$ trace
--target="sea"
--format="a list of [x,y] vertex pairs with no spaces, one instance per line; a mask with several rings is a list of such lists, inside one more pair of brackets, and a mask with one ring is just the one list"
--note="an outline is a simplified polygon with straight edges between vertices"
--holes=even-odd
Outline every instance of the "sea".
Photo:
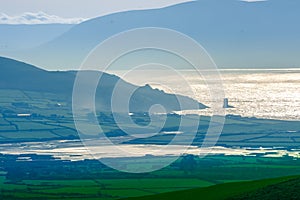
[[[219,74],[219,78],[221,88],[224,92],[224,98],[228,98],[229,105],[234,107],[225,109],[226,114],[239,115],[245,117],[254,117],[266,119],[293,120],[300,120],[300,68],[295,68],[291,69],[223,69],[213,72]],[[126,72],[126,76],[123,72],[117,71],[114,73],[121,76],[127,81],[141,86],[147,84],[154,88],[160,89],[166,92],[184,95],[191,97],[208,106],[212,106],[214,92],[209,84],[214,81],[207,81],[210,77],[209,73],[190,70],[179,70],[175,72],[167,70],[146,70],[142,71],[136,71]],[[193,111],[186,111],[200,114],[201,115],[211,115],[213,110],[209,109]],[[210,75],[215,79],[216,75]],[[205,74],[204,76],[200,74]]]

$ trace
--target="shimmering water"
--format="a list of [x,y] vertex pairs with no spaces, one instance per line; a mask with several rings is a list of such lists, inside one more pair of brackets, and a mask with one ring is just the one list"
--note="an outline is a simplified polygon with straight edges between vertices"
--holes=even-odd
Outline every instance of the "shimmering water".
[[[50,155],[58,159],[75,161],[87,159],[116,158],[123,157],[131,157],[124,154],[121,155],[113,149],[98,141],[92,146],[90,148],[94,153],[93,155],[83,146],[80,140],[66,140],[62,141],[36,142],[30,142],[6,144],[0,144],[0,153],[7,155],[20,155],[25,154]],[[245,155],[243,156],[263,155],[266,157],[280,157],[288,155],[299,159],[300,153],[299,149],[287,150],[272,148],[230,148],[218,146],[207,148],[200,148],[196,146],[192,146],[184,152],[190,154],[197,155],[204,153],[208,155]],[[182,145],[173,145],[165,151],[155,151],[162,147],[159,145],[145,145],[141,144],[135,145],[126,145],[117,145],[126,152],[135,152],[135,157],[142,157],[147,155],[160,156],[178,156],[182,155]],[[30,157],[21,156],[21,158],[30,161]]]
[[[300,120],[300,69],[280,69],[258,70],[228,70],[230,69],[220,71],[225,97],[229,99],[229,104],[235,107],[234,108],[226,109],[226,113],[250,117],[290,120]],[[148,83],[153,87],[167,91],[190,96],[203,103],[210,106],[212,102],[209,89],[203,77],[193,71],[180,71],[179,75],[175,73],[167,71],[152,71],[139,72],[129,72],[124,78],[128,81],[140,85]],[[202,114],[212,114],[210,109],[200,111],[196,112]],[[191,89],[185,85],[183,80],[180,75],[184,77],[192,89],[193,93],[191,95]]]

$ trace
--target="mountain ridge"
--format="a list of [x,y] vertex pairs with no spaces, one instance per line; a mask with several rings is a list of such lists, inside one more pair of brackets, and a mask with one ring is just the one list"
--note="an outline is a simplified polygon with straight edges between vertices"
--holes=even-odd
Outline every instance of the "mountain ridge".
[[[72,96],[73,88],[76,76],[76,71],[50,71],[44,70],[29,64],[11,59],[0,57],[0,69],[2,73],[0,75],[0,89],[9,89],[25,91],[45,92],[63,95],[68,97],[70,102],[71,101],[70,97]],[[207,107],[191,98],[180,95],[168,94],[163,91],[152,88],[148,85],[141,87],[131,84],[114,75],[96,71],[81,71],[88,78],[91,76],[98,76],[102,73],[101,79],[97,89],[96,98],[96,102],[101,102],[100,108],[111,112],[111,99],[113,94],[114,88],[118,83],[124,92],[134,89],[135,91],[131,98],[131,105],[132,111],[147,111],[153,104],[161,104],[165,107],[167,111],[173,111],[180,110],[180,106],[177,98],[179,98],[188,105],[198,105],[200,110]],[[90,84],[88,79],[84,84]],[[187,106],[185,109],[189,109]]]
[[18,52],[12,57],[28,61],[36,65],[51,69],[61,65],[66,69],[77,68],[90,51],[97,45],[104,40],[113,35],[130,29],[146,27],[157,27],[173,29],[191,37],[201,44],[210,54],[219,67],[246,68],[262,68],[299,67],[300,63],[296,52],[299,52],[300,41],[298,36],[300,33],[300,29],[297,25],[297,20],[299,16],[297,9],[300,5],[298,1],[285,1],[277,0],[255,3],[249,3],[241,1],[227,0],[222,1],[212,0],[203,0],[183,3],[159,9],[131,11],[117,13],[89,20],[75,26],[58,38],[31,51],[25,52]]

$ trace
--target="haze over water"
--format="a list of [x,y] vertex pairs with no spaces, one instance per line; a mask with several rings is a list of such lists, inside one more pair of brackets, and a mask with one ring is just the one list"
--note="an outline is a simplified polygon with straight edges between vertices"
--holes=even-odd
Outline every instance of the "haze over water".
[[[300,69],[277,69],[255,70],[233,69],[228,69],[226,70],[219,70],[221,75],[226,98],[229,98],[229,105],[235,106],[232,108],[226,109],[226,113],[248,117],[289,120],[300,120]],[[152,71],[148,70],[143,73],[137,73],[133,72],[128,74],[124,79],[138,85],[142,85],[148,82],[152,87],[165,90],[165,91],[180,94],[187,95],[192,97],[204,104],[210,106],[211,102],[210,92],[203,78],[193,71],[180,71],[180,74],[184,75],[194,92],[195,97],[190,95],[190,89],[186,87],[182,87],[182,80],[176,75],[167,71]],[[198,111],[192,111],[203,115],[211,115],[211,110],[209,109]],[[190,110],[186,112],[191,113]]]

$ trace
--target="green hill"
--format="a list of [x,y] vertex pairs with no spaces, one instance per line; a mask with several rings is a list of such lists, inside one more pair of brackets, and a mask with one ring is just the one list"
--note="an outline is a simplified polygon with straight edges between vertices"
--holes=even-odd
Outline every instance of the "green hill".
[[[123,80],[119,77],[114,75],[97,71],[81,71],[85,79],[81,85],[84,85],[88,89],[91,85],[90,79],[94,78],[98,78],[102,75],[97,88],[96,95],[96,104],[98,104],[102,111],[111,111],[111,101],[113,92],[117,83],[125,94],[130,93],[130,91],[135,91],[130,100],[130,111],[132,112],[143,111],[141,112],[147,111],[153,105],[158,104],[163,105],[167,111],[174,111],[190,109],[199,109],[207,108],[206,106],[190,98],[181,95],[169,94],[161,90],[154,89],[147,85],[140,87],[127,82]],[[47,71],[36,67],[32,65],[8,58],[0,57],[0,89],[36,92],[41,93],[49,93],[66,97],[70,102],[72,95],[74,82],[76,77],[76,71]],[[0,91],[0,96],[6,96],[8,95]],[[178,98],[182,102],[184,106],[179,105]],[[122,111],[124,106],[120,106],[118,111]]]
[[186,190],[182,191],[171,192],[148,196],[132,198],[127,198],[134,200],[134,199],[151,200],[169,200],[167,199],[175,200],[179,199],[192,200],[196,199],[213,200],[236,199],[249,199],[253,200],[266,199],[299,199],[300,195],[299,189],[300,185],[300,180],[299,176],[290,176],[288,177],[283,177],[271,179],[257,180],[256,181],[238,182],[221,184],[203,188],[199,188]]
[[300,199],[300,194],[299,190],[300,186],[300,178],[297,178],[282,182],[281,182],[277,184],[267,186],[254,191],[243,194],[233,198],[233,199],[238,200],[245,200],[272,199],[288,200],[293,199]]

